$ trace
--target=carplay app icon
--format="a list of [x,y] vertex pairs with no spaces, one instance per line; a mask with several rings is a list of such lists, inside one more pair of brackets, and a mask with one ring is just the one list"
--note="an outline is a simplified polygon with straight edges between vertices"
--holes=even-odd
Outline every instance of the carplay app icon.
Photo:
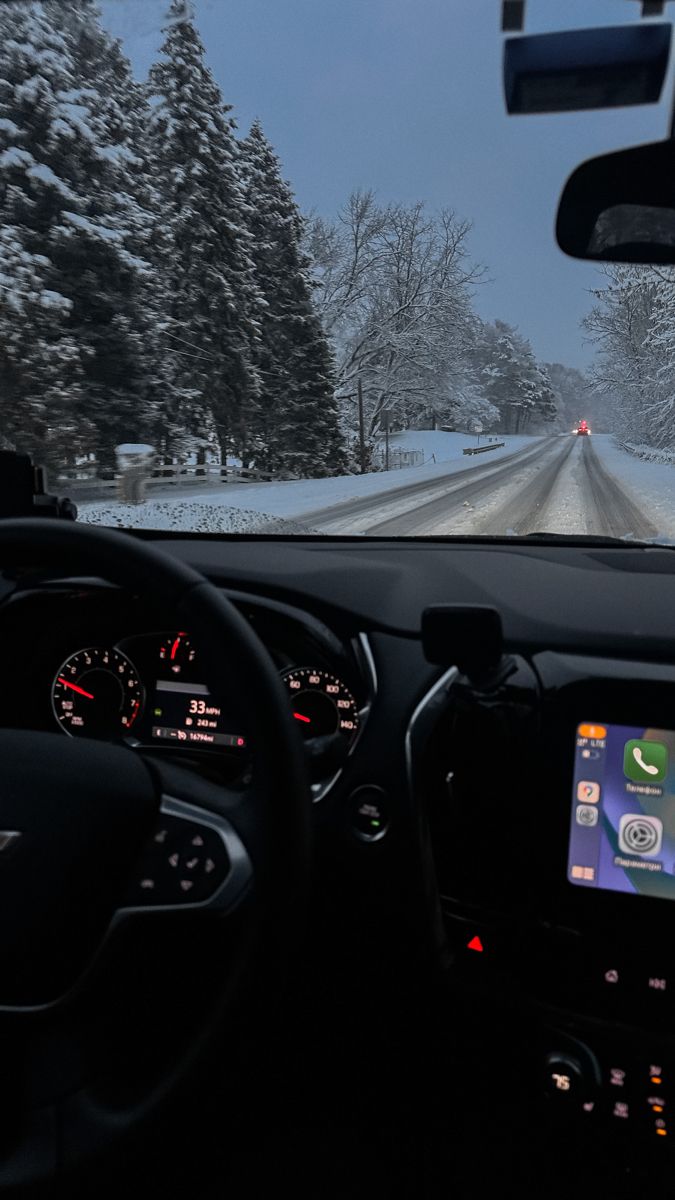
[[657,783],[665,779],[668,763],[667,748],[665,744],[654,741],[639,739],[632,739],[625,743],[624,752],[624,773],[631,780],[638,783],[645,782]]
[[600,798],[600,786],[597,782],[580,781],[577,786],[577,797],[578,801],[584,804],[597,804]]

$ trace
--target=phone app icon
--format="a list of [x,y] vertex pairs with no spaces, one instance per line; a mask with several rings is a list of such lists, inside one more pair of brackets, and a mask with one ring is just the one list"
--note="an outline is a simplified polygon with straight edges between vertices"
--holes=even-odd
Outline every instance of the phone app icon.
[[624,774],[634,782],[650,782],[655,783],[664,780],[667,772],[668,762],[667,748],[665,744],[653,741],[634,739],[627,741],[624,748]]
[[585,827],[592,827],[596,826],[598,822],[599,812],[598,808],[593,805],[579,804],[576,809],[576,823]]
[[600,798],[600,783],[585,781],[580,781],[577,786],[577,800],[583,804],[597,804]]
[[659,818],[641,813],[629,813],[623,815],[620,820],[619,833],[619,846],[622,852],[632,855],[653,856],[661,850],[662,843],[663,825]]

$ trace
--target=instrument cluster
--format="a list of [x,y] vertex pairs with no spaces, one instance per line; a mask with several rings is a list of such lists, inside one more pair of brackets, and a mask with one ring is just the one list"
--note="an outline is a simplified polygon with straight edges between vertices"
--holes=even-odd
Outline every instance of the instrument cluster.
[[[246,749],[246,738],[236,719],[236,696],[212,695],[204,680],[199,655],[187,631],[173,631],[127,637],[112,645],[89,645],[74,650],[58,667],[51,684],[51,708],[56,725],[68,736],[130,742],[134,744],[186,746],[195,749],[241,751]],[[317,665],[290,666],[280,672],[292,713],[305,739],[335,737],[350,745],[358,734],[361,717],[357,701],[347,682]]]

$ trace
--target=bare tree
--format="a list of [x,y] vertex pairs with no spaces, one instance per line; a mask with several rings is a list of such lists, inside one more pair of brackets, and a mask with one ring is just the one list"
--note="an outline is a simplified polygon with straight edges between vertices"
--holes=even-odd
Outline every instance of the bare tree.
[[[431,409],[442,413],[456,406],[468,384],[469,358],[476,320],[471,305],[473,286],[483,278],[483,271],[469,260],[466,244],[471,225],[448,210],[430,214],[423,204],[380,206],[372,192],[354,192],[333,224],[316,218],[309,222],[309,249],[315,264],[316,300],[334,349],[338,370],[338,395],[350,399],[359,379],[363,386],[369,435],[381,428],[383,412],[392,413],[394,421],[403,427]],[[345,408],[345,423],[353,424],[354,412],[353,405]]]

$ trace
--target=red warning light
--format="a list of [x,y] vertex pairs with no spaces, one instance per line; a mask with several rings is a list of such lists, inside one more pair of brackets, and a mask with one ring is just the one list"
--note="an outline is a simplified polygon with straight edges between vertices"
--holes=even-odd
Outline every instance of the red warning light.
[[479,952],[484,952],[484,947],[480,938],[477,934],[467,943],[467,948],[474,951]]

